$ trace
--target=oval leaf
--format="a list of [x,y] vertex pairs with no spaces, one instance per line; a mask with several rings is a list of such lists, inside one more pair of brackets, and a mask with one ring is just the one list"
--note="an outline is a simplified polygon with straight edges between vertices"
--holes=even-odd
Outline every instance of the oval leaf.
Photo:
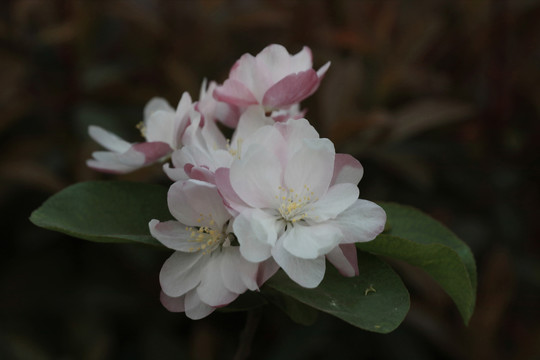
[[94,181],[79,183],[71,186],[50,197],[45,203],[31,214],[30,219],[35,225],[51,230],[58,231],[74,237],[97,242],[131,242],[163,246],[149,234],[148,223],[151,219],[167,220],[172,219],[167,207],[167,188],[156,185],[118,181]]
[[370,242],[356,244],[358,248],[375,254],[382,255],[401,260],[421,268],[433,277],[449,295],[456,304],[465,322],[469,321],[474,309],[476,294],[476,268],[474,258],[468,246],[443,225],[427,215],[414,208],[393,203],[379,203],[386,211],[389,225],[388,230]]
[[353,325],[366,330],[381,333],[388,333],[395,329],[403,320],[409,309],[409,295],[399,276],[385,263],[375,256],[365,253],[358,253],[359,275],[351,278],[344,277],[332,266],[327,267],[325,278],[317,288],[311,289],[304,288],[292,281],[282,270],[275,274],[265,285],[314,308],[335,316]]

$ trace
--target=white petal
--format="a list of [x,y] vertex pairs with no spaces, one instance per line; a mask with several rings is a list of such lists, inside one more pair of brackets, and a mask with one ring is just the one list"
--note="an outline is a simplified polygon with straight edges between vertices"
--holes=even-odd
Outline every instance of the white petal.
[[160,300],[162,304],[168,311],[175,312],[184,312],[185,310],[185,295],[178,297],[171,297],[167,295],[162,291],[160,294]]
[[204,268],[208,260],[208,256],[204,255],[200,252],[192,253],[186,253],[175,251],[165,262],[160,273],[160,282],[163,292],[169,296],[176,297],[186,294],[190,290],[196,287],[201,282],[201,272]]
[[100,127],[91,125],[88,130],[90,137],[102,146],[111,151],[119,153],[122,153],[126,151],[130,148],[132,144],[122,139],[116,135]]
[[127,165],[120,163],[113,163],[109,162],[105,163],[91,159],[88,159],[86,163],[89,168],[103,172],[117,174],[122,174],[131,172],[143,166],[133,166]]
[[276,218],[259,209],[255,209],[250,211],[244,211],[234,220],[233,225],[234,232],[237,237],[240,244],[240,251],[243,257],[249,261],[254,262],[260,262],[268,259],[271,255],[270,250],[277,239],[277,229]]
[[326,254],[339,244],[344,237],[338,227],[328,224],[304,225],[300,224],[296,224],[287,229],[281,239],[284,248],[292,255],[304,259],[314,259]]
[[311,207],[307,213],[309,219],[315,222],[320,222],[335,218],[341,213],[355,203],[359,195],[358,187],[354,184],[348,183],[333,185],[325,195],[324,195],[317,201],[312,204]]
[[174,220],[162,222],[154,219],[149,222],[149,227],[151,235],[167,247],[174,250],[185,252],[193,252],[199,246],[194,246],[193,242],[188,240],[191,238],[191,230],[186,229],[186,225]]
[[87,165],[92,168],[97,170],[114,173],[127,173],[142,167],[145,166],[146,158],[144,154],[130,147],[127,152],[121,153],[102,151],[93,152],[92,155],[94,159],[87,160]]
[[325,257],[321,256],[315,259],[302,259],[292,255],[286,251],[283,247],[277,246],[272,249],[272,253],[275,260],[283,269],[291,279],[300,285],[307,288],[314,288],[318,286],[324,277],[325,269]]
[[225,149],[227,141],[225,137],[218,127],[214,121],[205,121],[204,125],[201,130],[202,135],[206,143],[208,149]]
[[[275,126],[261,126],[246,138],[241,138],[238,136],[234,136],[234,141],[231,145],[231,149],[235,150],[241,156],[235,156],[239,158],[244,158],[250,154],[257,147],[265,149],[268,154],[275,157],[283,163],[286,161],[287,145],[282,135]],[[256,146],[253,149],[252,146]]]
[[221,275],[225,286],[231,291],[235,293],[240,294],[246,291],[246,289],[254,290],[258,289],[256,278],[259,265],[256,263],[249,262],[240,255],[239,247],[234,247],[224,247],[222,250]]
[[204,255],[211,257],[207,263],[202,275],[203,277],[200,284],[197,288],[197,293],[202,302],[213,307],[219,307],[227,305],[238,297],[238,294],[233,292],[226,288],[223,282],[221,271],[221,265],[223,254],[218,250],[209,255]]
[[328,189],[333,172],[334,156],[334,147],[331,141],[327,139],[303,139],[303,145],[297,152],[293,154],[287,164],[284,176],[284,181],[287,188],[292,189],[298,194],[300,198],[313,192],[313,197],[319,197],[325,194]]
[[383,231],[386,220],[386,214],[382,208],[375,203],[365,200],[359,199],[350,207],[339,215],[335,220],[331,220],[332,223],[339,227],[345,236],[344,243],[364,242],[372,240]]
[[147,141],[150,142],[158,141],[167,143],[173,148],[174,130],[175,114],[173,113],[161,110],[159,110],[152,113],[146,121],[145,123],[146,129],[145,136]]
[[277,208],[279,203],[278,199],[281,182],[282,165],[279,159],[268,149],[254,143],[245,153],[243,157],[233,162],[230,169],[230,178],[232,187],[241,199],[251,206],[257,208]]
[[223,201],[217,190],[216,186],[206,182],[190,179],[186,181],[174,183],[169,190],[168,195],[168,203],[171,214],[182,223],[191,226],[208,226],[214,229],[221,230],[226,221],[231,217],[225,208]]
[[[358,275],[358,265],[356,256],[356,249],[354,244],[342,244],[344,245],[337,246],[331,251],[326,255],[326,257],[330,263],[331,263],[337,268],[341,275],[348,277]],[[344,254],[343,248],[347,251],[352,250],[350,255],[355,257],[350,259],[349,259],[345,253]],[[351,247],[347,249],[348,245]]]
[[307,120],[302,118],[303,119],[290,119],[284,123],[276,123],[275,126],[280,132],[286,141],[288,150],[287,151],[292,154],[297,152],[299,148],[303,147],[303,139],[318,139],[319,135],[315,128]]
[[198,294],[194,289],[186,294],[185,301],[185,312],[188,317],[193,320],[198,320],[203,318],[207,316],[213,312],[215,308],[208,305],[201,301]]
[[245,141],[260,128],[264,126],[269,126],[273,125],[274,121],[270,118],[265,116],[264,109],[260,106],[250,106],[243,112],[239,120],[238,125],[234,134],[231,140],[231,148],[237,148],[238,141],[243,142]]
[[334,169],[334,173],[333,178],[331,184],[348,183],[358,184],[363,176],[363,168],[359,161],[355,159],[355,158],[348,154],[336,154],[335,159]]
[[165,99],[159,97],[155,97],[148,101],[144,108],[144,118],[145,120],[149,118],[154,112],[159,111],[163,111],[167,112],[174,113],[174,110]]
[[257,283],[259,287],[261,286],[269,279],[279,270],[279,266],[272,257],[266,260],[266,261],[259,263],[259,267],[257,275]]
[[163,166],[163,170],[168,177],[173,181],[184,181],[189,179],[183,168],[181,168],[171,167],[169,163],[165,163]]
[[311,51],[308,47],[304,46],[302,50],[296,54],[291,57],[291,73],[295,73],[297,72],[304,71],[312,67],[312,55]]

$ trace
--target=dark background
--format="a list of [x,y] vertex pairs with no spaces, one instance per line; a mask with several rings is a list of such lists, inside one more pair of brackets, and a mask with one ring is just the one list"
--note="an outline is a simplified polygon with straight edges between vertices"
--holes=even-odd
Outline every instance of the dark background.
[[[316,69],[329,60],[333,62],[319,91],[302,105],[309,109],[306,117],[342,151],[358,156],[367,171],[360,185],[362,198],[396,201],[418,207],[447,225],[471,246],[477,260],[479,279],[477,310],[469,326],[465,328],[452,302],[425,274],[413,268],[397,264],[411,293],[412,308],[404,323],[390,335],[369,334],[323,314],[312,327],[297,325],[276,309],[267,308],[255,338],[254,359],[540,359],[539,164],[540,121],[540,1],[530,0],[347,1],[195,0],[79,1],[11,0],[0,4],[0,212],[2,220],[2,249],[0,253],[0,359],[221,359],[233,356],[246,315],[217,313],[201,321],[191,321],[182,314],[167,313],[159,303],[158,272],[169,252],[128,245],[94,244],[38,228],[29,223],[28,215],[48,197],[70,184],[86,180],[115,178],[88,170],[84,162],[98,146],[85,135],[89,123],[103,126],[134,142],[139,139],[135,125],[142,120],[142,107],[152,96],[163,96],[175,106],[184,90],[197,99],[202,78],[224,82],[231,64],[245,52],[255,54],[271,43],[281,43],[294,54],[306,45],[312,49]],[[127,180],[165,182],[159,165],[120,178]]]

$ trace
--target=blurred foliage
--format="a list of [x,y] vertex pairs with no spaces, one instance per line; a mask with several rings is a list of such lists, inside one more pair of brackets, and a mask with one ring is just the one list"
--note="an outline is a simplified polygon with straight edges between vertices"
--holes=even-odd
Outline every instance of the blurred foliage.
[[[135,142],[144,103],[156,94],[176,103],[184,90],[196,97],[203,77],[222,82],[236,59],[245,52],[256,53],[270,43],[281,43],[294,53],[306,45],[312,49],[316,68],[331,59],[332,65],[319,91],[303,105],[323,136],[331,137],[339,151],[354,153],[366,167],[366,175],[360,186],[364,199],[396,201],[418,207],[446,224],[471,246],[478,260],[479,284],[476,312],[466,329],[450,300],[422,271],[398,262],[394,264],[412,291],[412,309],[402,327],[386,336],[370,334],[323,315],[310,328],[294,324],[277,310],[266,311],[254,342],[254,359],[396,359],[530,359],[540,357],[540,227],[538,222],[540,195],[540,69],[540,0],[414,0],[402,1],[338,0],[101,0],[7,0],[0,3],[0,207],[5,230],[0,255],[0,358],[5,359],[205,359],[228,358],[234,353],[244,318],[240,314],[219,313],[197,323],[167,312],[159,303],[158,272],[168,252],[140,247],[90,244],[32,226],[27,219],[30,212],[55,192],[77,181],[112,178],[87,169],[84,162],[97,147],[85,134],[88,124],[99,124]],[[120,177],[125,180],[165,182],[158,166]]]

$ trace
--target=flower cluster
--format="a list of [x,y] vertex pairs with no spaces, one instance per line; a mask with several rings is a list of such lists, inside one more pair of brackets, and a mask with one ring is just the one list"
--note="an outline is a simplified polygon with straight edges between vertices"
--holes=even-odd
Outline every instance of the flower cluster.
[[[256,56],[245,54],[234,64],[227,79],[222,85],[212,82],[203,84],[198,102],[194,102],[185,92],[175,110],[161,98],[152,99],[144,108],[144,120],[139,126],[145,142],[131,144],[98,127],[90,126],[89,135],[109,151],[94,152],[87,166],[106,172],[125,173],[161,160],[169,160],[163,167],[164,172],[174,182],[168,193],[168,207],[175,220],[169,221],[150,220],[149,227],[152,236],[167,247],[175,251],[163,266],[160,275],[162,291],[161,301],[167,309],[186,313],[192,320],[205,317],[217,308],[227,305],[247,290],[256,290],[280,268],[295,282],[306,288],[316,288],[323,279],[327,260],[345,276],[356,276],[358,271],[355,243],[373,240],[383,229],[387,217],[381,207],[369,201],[359,199],[358,184],[364,174],[361,164],[350,155],[336,153],[332,141],[321,137],[304,117],[298,103],[314,93],[329,67],[329,62],[316,71],[312,67],[311,51],[306,47],[293,56],[281,45],[270,45]],[[235,129],[231,139],[226,139],[216,122]]]

